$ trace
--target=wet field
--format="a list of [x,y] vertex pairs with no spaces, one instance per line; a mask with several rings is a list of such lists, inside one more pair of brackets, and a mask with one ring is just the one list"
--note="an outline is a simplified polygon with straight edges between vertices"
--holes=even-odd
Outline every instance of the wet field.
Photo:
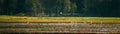
[[95,33],[93,32],[98,33],[120,33],[120,26],[119,28],[120,24],[114,24],[110,23],[112,24],[102,23],[98,23],[100,24],[94,23],[0,23],[0,33]]

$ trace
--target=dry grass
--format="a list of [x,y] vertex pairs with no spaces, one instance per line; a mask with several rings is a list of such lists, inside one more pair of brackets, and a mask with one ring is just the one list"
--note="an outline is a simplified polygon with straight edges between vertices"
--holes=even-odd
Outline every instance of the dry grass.
[[118,17],[23,17],[9,16],[0,16],[0,22],[87,22],[92,23],[90,22],[97,23],[101,23],[99,22],[106,23],[120,23],[120,18]]

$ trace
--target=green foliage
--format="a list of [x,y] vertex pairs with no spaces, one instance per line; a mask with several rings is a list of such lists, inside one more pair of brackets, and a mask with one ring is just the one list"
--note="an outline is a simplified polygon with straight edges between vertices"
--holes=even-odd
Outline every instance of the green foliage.
[[18,13],[20,14],[16,14],[16,16],[25,16],[25,14],[23,13]]
[[[119,16],[120,12],[119,13],[120,9],[119,11],[120,7],[119,8],[120,4],[120,0],[0,0],[0,15],[12,15],[21,14],[21,13],[26,15],[24,16],[76,16],[74,15],[79,16],[84,16],[82,15],[89,16],[103,16],[101,15],[105,16],[108,15],[106,16],[111,16],[112,15],[113,17],[112,13],[116,13],[114,14]],[[60,14],[61,11],[63,14]]]

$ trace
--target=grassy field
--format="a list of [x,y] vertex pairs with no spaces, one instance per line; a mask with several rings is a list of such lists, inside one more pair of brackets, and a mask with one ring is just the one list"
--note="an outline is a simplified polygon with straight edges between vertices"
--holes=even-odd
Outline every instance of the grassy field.
[[90,22],[97,23],[102,23],[100,22],[105,23],[120,23],[120,17],[28,17],[14,16],[0,16],[0,22],[87,22],[92,23]]

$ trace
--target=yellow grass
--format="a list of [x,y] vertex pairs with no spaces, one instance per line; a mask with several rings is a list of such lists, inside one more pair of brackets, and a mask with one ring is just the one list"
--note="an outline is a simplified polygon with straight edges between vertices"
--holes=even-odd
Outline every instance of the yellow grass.
[[16,16],[12,17],[7,17],[9,16],[5,17],[6,16],[2,17],[4,16],[0,16],[0,22],[23,22],[27,23],[32,22],[87,22],[92,23],[90,22],[95,23],[120,23],[120,18],[118,17],[14,17]]

